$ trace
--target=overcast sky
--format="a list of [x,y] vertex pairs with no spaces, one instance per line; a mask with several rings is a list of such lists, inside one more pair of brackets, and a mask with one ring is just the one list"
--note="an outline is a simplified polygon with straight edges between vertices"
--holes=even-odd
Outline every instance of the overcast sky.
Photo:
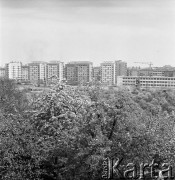
[[87,60],[91,61],[96,65],[103,61],[125,60],[130,65],[140,65],[132,63],[136,61],[153,62],[153,66],[160,66],[168,64],[175,66],[175,0],[0,0],[0,50],[0,65],[12,61],[21,61],[25,63],[36,60],[46,61],[55,60],[60,60],[64,62],[79,60]]

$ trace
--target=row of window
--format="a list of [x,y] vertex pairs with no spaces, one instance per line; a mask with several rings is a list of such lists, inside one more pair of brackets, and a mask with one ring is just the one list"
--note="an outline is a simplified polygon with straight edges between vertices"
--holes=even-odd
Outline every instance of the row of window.
[[[175,87],[175,84],[141,84],[141,86],[153,86],[162,87],[160,86],[167,87]],[[136,85],[132,83],[123,83],[123,85],[127,85],[125,86],[130,85]]]
[[[169,84],[174,83],[175,83],[175,81],[140,81],[140,83],[163,83],[161,84],[166,83],[164,84],[169,83],[171,83]],[[128,83],[133,82],[134,84],[135,80],[131,81],[124,80],[123,82],[124,82]]]
[[[140,78],[140,80],[175,80],[175,77],[159,78],[155,77],[157,78]],[[123,79],[125,80],[130,79],[128,80],[133,79],[133,80],[137,78],[129,77],[124,77]]]

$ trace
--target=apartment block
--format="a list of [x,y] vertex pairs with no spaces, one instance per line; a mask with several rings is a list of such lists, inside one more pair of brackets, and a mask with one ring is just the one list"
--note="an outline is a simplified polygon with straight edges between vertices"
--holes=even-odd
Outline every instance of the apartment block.
[[92,62],[86,61],[78,61],[74,62],[71,62],[65,65],[65,76],[68,84],[76,85],[80,84],[84,84],[91,81],[92,79],[92,64],[93,66]]
[[49,61],[51,62],[47,63],[46,74],[47,80],[48,82],[52,82],[56,79],[59,79],[59,81],[62,81],[64,77],[63,78],[64,74],[64,63],[59,61]]
[[45,62],[39,61],[35,61],[33,62],[28,64],[29,68],[29,80],[33,83],[41,83],[45,81],[46,81],[46,67],[47,63]]
[[100,64],[101,74],[101,80],[102,84],[109,85],[113,85],[115,82],[115,63],[113,62],[107,61],[109,62],[104,62]]
[[25,81],[29,81],[29,66],[25,65],[26,66],[22,66],[22,71],[21,80],[25,82]]
[[20,62],[11,62],[7,64],[7,75],[9,79],[12,79],[20,81],[21,79],[22,65],[22,63]]
[[101,79],[100,67],[93,67],[93,80],[96,81],[100,81]]
[[6,74],[5,68],[0,67],[0,78],[5,78]]
[[127,76],[127,63],[121,60],[117,60],[119,61],[115,61],[115,77],[116,75],[115,79],[115,83],[117,83],[117,76]]

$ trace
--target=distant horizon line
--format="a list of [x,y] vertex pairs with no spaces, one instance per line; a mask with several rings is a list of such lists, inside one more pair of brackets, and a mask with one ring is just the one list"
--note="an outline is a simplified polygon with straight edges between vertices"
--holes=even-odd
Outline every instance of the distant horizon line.
[[[22,66],[25,66],[31,63],[35,63],[39,62],[44,63],[53,63],[58,62],[66,64],[78,62],[89,62],[93,64],[93,67],[100,67],[101,64],[104,63],[115,63],[117,61],[121,61],[127,63],[128,66],[128,62],[124,60],[118,59],[120,60],[116,60],[110,61],[112,60],[106,61],[102,61],[99,63],[98,63],[94,66],[94,61],[83,60],[79,60],[75,61],[76,60],[71,61],[63,62],[65,61],[58,60],[42,61],[37,61],[37,60],[26,62],[25,63],[21,61],[10,61],[5,63],[1,62],[3,63],[0,63],[0,67],[3,68],[6,66],[4,65],[14,62],[18,62],[22,63]],[[149,64],[147,63],[149,62],[142,61],[144,62],[140,61],[140,64],[144,63],[142,64],[144,65],[138,65],[140,66],[135,65],[131,65],[127,67],[141,67],[147,65],[148,65],[148,67],[144,67],[147,68],[149,68]],[[168,66],[175,67],[175,66],[173,66],[169,64],[164,64],[166,65],[158,66],[151,66],[154,67],[161,67]],[[135,62],[131,63],[129,64],[134,64]]]

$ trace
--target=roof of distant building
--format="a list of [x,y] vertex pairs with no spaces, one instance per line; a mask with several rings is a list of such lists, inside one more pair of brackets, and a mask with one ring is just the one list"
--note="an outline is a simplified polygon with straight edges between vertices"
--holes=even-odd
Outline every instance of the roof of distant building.
[[56,61],[52,60],[54,61],[49,61],[48,64],[55,64],[62,63],[64,62],[58,61],[54,60]]
[[112,61],[105,61],[101,63],[101,65],[110,64],[114,64],[114,62]]
[[18,63],[22,64],[22,62],[18,61],[12,61],[6,64],[9,64],[14,63]]
[[30,63],[27,64],[30,65],[36,65],[43,64],[47,64],[47,62],[39,61],[33,61]]
[[42,61],[33,61],[30,63],[45,63],[46,64],[48,62]]
[[73,61],[71,62],[66,63],[68,64],[94,64],[92,62],[88,61]]

